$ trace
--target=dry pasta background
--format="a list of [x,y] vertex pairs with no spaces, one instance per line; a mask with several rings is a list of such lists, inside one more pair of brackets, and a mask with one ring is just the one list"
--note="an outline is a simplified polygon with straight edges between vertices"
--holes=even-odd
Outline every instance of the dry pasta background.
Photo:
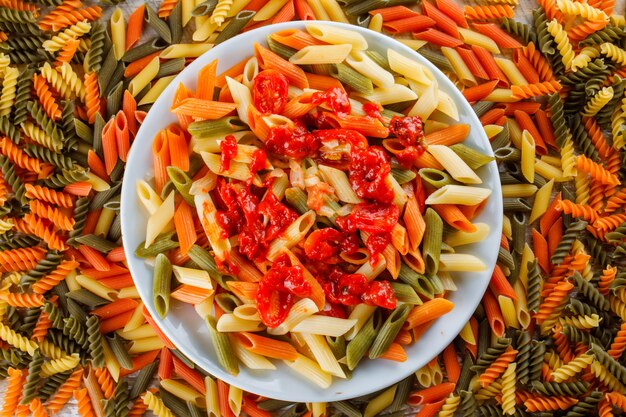
[[[159,416],[237,415],[404,415],[408,404],[422,416],[475,415],[610,416],[626,408],[626,369],[623,358],[626,342],[626,282],[623,270],[626,251],[626,190],[620,186],[624,175],[626,102],[623,78],[626,61],[624,16],[613,14],[614,0],[541,0],[531,26],[514,21],[515,0],[458,6],[449,0],[413,2],[390,1],[274,0],[164,1],[157,9],[142,5],[130,15],[115,10],[108,21],[100,17],[111,4],[84,4],[79,0],[0,0],[0,154],[0,270],[3,274],[0,292],[0,372],[8,381],[0,415],[43,416],[60,411],[73,396],[81,416],[141,416],[147,409]],[[453,344],[413,377],[365,398],[327,404],[289,404],[248,394],[205,375],[172,347],[144,311],[124,262],[119,223],[119,190],[127,152],[149,106],[177,72],[213,44],[249,28],[274,22],[315,18],[356,23],[400,37],[449,75],[472,103],[485,128],[500,164],[506,214],[498,265],[482,303]],[[190,38],[183,38],[182,26],[189,26]],[[130,383],[129,375],[137,371],[139,376]]]

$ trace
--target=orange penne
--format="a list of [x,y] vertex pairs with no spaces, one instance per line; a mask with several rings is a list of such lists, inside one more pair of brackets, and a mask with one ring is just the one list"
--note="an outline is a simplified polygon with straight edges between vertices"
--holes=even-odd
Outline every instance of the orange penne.
[[245,58],[245,59],[222,73],[216,78],[215,82],[215,86],[219,88],[223,88],[226,84],[226,76],[233,78],[237,76],[242,74],[247,62],[248,62],[249,58]]
[[124,288],[133,286],[134,282],[130,273],[122,274],[105,278],[99,280],[100,283],[113,289],[118,290]]
[[84,245],[79,245],[78,249],[88,262],[91,266],[100,271],[109,271],[111,267],[104,257],[100,253],[100,252],[88,246]]
[[87,154],[87,165],[89,165],[89,169],[95,174],[107,182],[112,181],[106,171],[104,164],[98,155],[98,154],[93,151],[93,149],[89,149],[89,151]]
[[458,125],[453,125],[429,134],[425,136],[426,143],[430,145],[438,144],[450,146],[454,144],[458,143],[462,141],[466,138],[469,133],[470,127],[466,124],[456,124]]
[[463,213],[456,205],[450,204],[436,204],[431,207],[441,216],[441,217],[446,223],[455,228],[462,231],[468,232],[472,232],[476,231],[476,227],[471,223]]
[[404,346],[406,345],[410,345],[412,341],[412,339],[410,331],[406,329],[401,329],[400,331],[394,340],[397,343]]
[[173,291],[171,293],[170,297],[179,301],[191,304],[198,304],[204,301],[214,293],[214,290],[210,290],[202,288],[194,287],[189,285],[183,284],[178,287]]
[[505,110],[503,109],[495,108],[497,109],[492,109],[488,110],[485,114],[481,116],[479,120],[483,126],[486,125],[493,124],[505,114]]
[[527,130],[531,135],[535,141],[536,150],[537,154],[542,155],[546,155],[548,151],[545,143],[534,123],[531,118],[528,114],[517,109],[514,113],[515,120],[516,120],[522,130]]
[[160,194],[163,187],[168,180],[167,167],[170,166],[170,155],[167,135],[162,131],[155,137],[152,150],[153,152],[153,160],[155,180],[155,189],[158,195]]
[[338,88],[343,88],[343,87],[340,81],[333,77],[322,75],[310,73],[305,73],[309,84],[309,88],[317,90],[325,91],[331,88],[337,87]]
[[464,44],[462,41],[445,33],[432,28],[423,31],[418,33],[413,34],[414,38],[426,41],[430,43],[444,47],[456,48]]
[[110,119],[105,125],[102,131],[102,145],[104,157],[104,161],[107,175],[110,175],[114,168],[117,163],[118,157],[118,152],[116,135],[115,126],[115,119]]
[[404,328],[411,329],[431,321],[451,311],[455,304],[444,298],[436,298],[425,302],[424,304],[414,307],[409,314],[405,323]]
[[497,64],[493,57],[493,54],[483,47],[478,45],[472,45],[471,47],[473,52],[480,61],[490,80],[497,80],[497,86],[504,88],[507,88],[509,85],[509,80]]
[[142,369],[149,364],[154,363],[156,359],[160,352],[159,350],[152,351],[137,355],[132,358],[132,363],[133,365],[131,369],[122,368],[120,372],[120,378],[136,372]]
[[117,300],[103,306],[97,308],[91,311],[90,314],[93,314],[103,319],[109,318],[127,311],[134,311],[138,304],[135,300],[128,298],[122,298]]
[[298,353],[294,347],[289,343],[257,335],[247,332],[242,332],[235,335],[243,348],[257,354],[272,358],[286,360],[296,360],[298,357]]
[[126,37],[125,50],[127,51],[134,46],[136,42],[140,39],[143,29],[143,24],[145,8],[145,4],[142,4],[137,7],[129,17],[127,25]]
[[420,157],[415,160],[414,164],[418,169],[427,168],[432,168],[440,170],[444,169],[442,165],[426,150]]
[[459,54],[464,62],[467,66],[470,71],[474,76],[486,80],[490,79],[486,71],[483,67],[480,61],[474,52],[470,49],[461,47],[456,49]]
[[300,96],[295,97],[288,102],[283,110],[282,115],[288,118],[292,119],[303,116],[313,109],[319,105],[312,102],[312,95],[315,93],[306,93]]
[[216,72],[218,61],[214,59],[212,62],[205,66],[201,69],[198,75],[198,86],[196,90],[196,96],[201,99],[212,100],[214,92],[216,81]]
[[561,240],[563,232],[563,217],[559,217],[555,223],[551,226],[548,232],[547,238],[548,246],[548,254],[551,258]]
[[504,320],[498,303],[491,290],[485,292],[483,297],[482,302],[486,315],[492,331],[497,337],[503,337],[505,329]]
[[369,11],[369,15],[373,16],[379,13],[382,17],[384,22],[396,20],[413,16],[418,15],[418,13],[404,6],[395,6],[376,9]]
[[123,111],[119,111],[115,118],[115,131],[117,147],[118,154],[120,159],[125,162],[128,153],[130,149],[130,136],[129,132],[127,119],[126,115]]
[[107,254],[106,259],[110,262],[122,262],[126,260],[125,254],[123,245],[113,249]]
[[74,195],[79,196],[85,197],[89,195],[93,187],[91,183],[85,182],[74,182],[76,183],[69,184],[64,187],[63,192]]
[[327,112],[329,113],[325,113],[326,119],[336,128],[355,130],[366,136],[378,138],[386,138],[389,134],[388,128],[383,125],[380,120],[374,118],[348,115],[349,116],[340,117],[333,113]]
[[96,209],[98,210],[93,210],[88,212],[85,221],[85,226],[83,230],[83,234],[89,234],[93,232],[101,213],[102,209]]
[[206,394],[206,387],[204,383],[204,377],[195,370],[190,368],[181,360],[174,355],[172,359],[174,367],[174,371],[177,376],[187,382],[199,392],[204,395]]
[[525,55],[521,53],[518,48],[514,53],[514,62],[524,77],[528,82],[532,84],[542,82],[537,71],[535,68]]
[[416,199],[414,195],[411,195],[407,201],[403,218],[408,234],[410,247],[412,251],[416,251],[421,243],[425,230],[425,222],[421,213]]
[[123,98],[122,106],[122,110],[126,116],[126,121],[130,135],[134,138],[138,130],[137,120],[135,116],[135,112],[137,108],[137,104],[135,99],[129,91],[125,90]]
[[560,191],[554,198],[546,211],[542,216],[540,220],[540,227],[541,235],[547,236],[549,230],[557,219],[561,216],[562,210],[560,205],[561,197]]
[[[243,399],[242,406],[242,411],[246,414],[251,417],[271,417],[271,413],[260,408],[259,407],[256,402],[251,399],[247,394]],[[308,5],[304,0],[303,3]],[[298,0],[295,0],[297,5]]]
[[488,95],[494,90],[499,81],[495,80],[493,81],[487,82],[476,86],[467,88],[462,92],[464,96],[469,102],[473,102],[478,101],[482,99]]
[[111,332],[123,328],[127,324],[131,317],[133,313],[132,309],[131,311],[127,311],[106,319],[100,322],[100,331],[103,335]]
[[168,137],[168,144],[170,156],[170,165],[180,168],[183,171],[189,171],[189,148],[185,137],[185,133],[181,130],[179,126],[172,124],[167,128],[166,133]]
[[156,333],[163,342],[165,346],[170,348],[171,349],[175,349],[175,347],[172,343],[162,331],[156,324],[145,306],[143,308],[143,314],[146,320],[151,326]]
[[172,376],[174,371],[173,356],[171,350],[166,347],[163,347],[160,352],[159,358],[159,362],[157,374],[160,379],[170,379]]
[[293,1],[288,1],[272,19],[270,24],[275,24],[284,22],[288,22],[294,19],[295,15],[295,9]]
[[127,268],[115,264],[111,264],[109,270],[105,271],[100,271],[94,268],[82,268],[81,271],[84,274],[94,279],[99,280],[103,278],[106,278],[130,272]]
[[229,288],[238,298],[251,300],[255,300],[257,295],[258,289],[259,284],[255,282],[235,281],[228,281],[227,285]]
[[557,150],[556,138],[554,134],[552,124],[547,114],[544,110],[538,109],[535,113],[535,123],[546,145],[553,149]]
[[239,269],[238,278],[241,281],[252,282],[256,282],[260,281],[263,275],[251,262],[237,251],[231,251],[229,261]]
[[237,105],[233,103],[227,103],[218,101],[214,101],[196,98],[186,98],[171,107],[171,111],[175,114],[187,116],[204,120],[213,120],[221,118],[225,116],[236,109]]
[[182,254],[186,254],[189,249],[194,244],[197,239],[197,236],[193,220],[193,215],[191,207],[183,200],[182,200],[176,209],[174,215],[174,222]]
[[220,379],[216,379],[219,404],[219,409],[221,416],[225,416],[229,417],[234,415],[233,414],[230,408],[229,401],[229,391],[230,389],[228,385]]
[[301,30],[293,29],[288,29],[276,32],[269,36],[273,39],[273,40],[281,44],[297,50],[302,49],[307,46],[320,45],[324,45],[325,43],[315,38],[308,33]]
[[432,19],[436,22],[436,26],[444,32],[451,36],[458,38],[459,34],[456,23],[448,16],[442,11],[429,2],[423,2],[422,5],[423,13]]
[[408,358],[406,353],[404,349],[400,344],[394,342],[390,344],[390,345],[386,352],[383,353],[380,357],[384,359],[391,360],[397,362],[405,362]]
[[274,69],[283,73],[294,86],[302,89],[309,88],[308,80],[302,68],[282,58],[256,42],[254,47],[255,51],[255,56],[257,57],[260,67],[264,69]]
[[252,131],[259,139],[263,141],[266,139],[270,129],[263,117],[263,115],[258,111],[254,105],[250,105],[248,109],[249,126]]
[[458,360],[456,351],[453,342],[444,349],[442,356],[448,379],[451,382],[456,383],[460,377],[461,371]]
[[428,16],[416,14],[418,15],[407,16],[403,17],[403,18],[390,21],[384,21],[383,26],[385,30],[393,35],[410,32],[420,32],[433,27],[437,22]]
[[507,279],[504,273],[499,265],[496,265],[492,274],[490,282],[490,288],[495,295],[504,295],[516,301],[518,297],[513,288]]
[[543,235],[534,229],[532,230],[533,246],[534,252],[537,259],[539,265],[545,274],[550,272],[551,266],[549,258],[549,253],[547,241]]
[[156,57],[160,55],[161,51],[157,51],[144,57],[138,59],[128,64],[124,72],[124,78],[131,78],[138,74],[144,67]]
[[428,388],[413,392],[409,396],[408,401],[407,401],[409,405],[414,406],[430,403],[434,402],[446,397],[455,390],[455,384],[451,382],[446,382]]
[[476,217],[482,210],[485,206],[487,202],[487,200],[485,200],[480,203],[475,205],[461,206],[457,206],[467,219],[472,219]]

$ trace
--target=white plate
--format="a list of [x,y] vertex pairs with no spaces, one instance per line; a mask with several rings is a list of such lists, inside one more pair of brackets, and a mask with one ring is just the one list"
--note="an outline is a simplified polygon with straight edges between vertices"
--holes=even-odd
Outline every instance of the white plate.
[[[464,273],[454,275],[458,290],[447,296],[455,305],[453,311],[435,322],[419,341],[406,348],[408,359],[404,364],[383,360],[363,360],[354,372],[351,380],[335,379],[329,389],[322,389],[305,380],[285,366],[279,363],[276,371],[253,371],[242,366],[239,375],[235,377],[223,371],[217,362],[205,325],[191,306],[175,301],[166,319],[159,319],[153,301],[153,269],[134,255],[134,251],[145,238],[147,214],[139,202],[134,188],[139,179],[150,179],[153,175],[151,146],[153,139],[160,130],[177,121],[176,117],[169,111],[176,88],[181,83],[194,90],[197,84],[197,75],[200,69],[219,57],[218,74],[252,55],[254,42],[265,44],[266,36],[277,31],[292,28],[305,29],[305,22],[289,22],[267,26],[244,33],[215,47],[197,59],[179,74],[165,90],[152,107],[138,133],[129,155],[123,183],[121,200],[122,234],[128,264],[140,296],[157,323],[178,349],[200,367],[215,376],[246,391],[273,398],[291,401],[306,402],[335,401],[367,394],[388,386],[406,377],[426,364],[446,347],[460,331],[475,309],[488,285],[497,258],[502,226],[502,202],[499,178],[495,161],[476,171],[483,181],[483,186],[491,189],[492,193],[484,210],[474,221],[488,223],[492,227],[489,236],[482,242],[460,248],[464,252],[474,254],[485,262],[487,269],[479,273]],[[461,122],[471,125],[470,134],[465,143],[491,156],[492,151],[481,124],[469,104],[443,73],[413,50],[387,36],[360,27],[329,22],[323,23],[359,32],[366,38],[370,49],[386,54],[387,49],[392,48],[402,54],[427,66],[434,74],[442,90],[450,94],[458,107]]]

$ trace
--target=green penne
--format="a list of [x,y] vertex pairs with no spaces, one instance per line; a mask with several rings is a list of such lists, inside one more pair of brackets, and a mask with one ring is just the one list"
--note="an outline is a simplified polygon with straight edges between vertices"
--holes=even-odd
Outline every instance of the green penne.
[[146,4],[145,11],[144,20],[163,40],[169,44],[172,44],[172,34],[169,27],[166,22],[160,19],[157,13],[150,5]]
[[171,11],[169,16],[167,20],[171,36],[171,43],[176,44],[180,43],[183,35],[182,9],[182,2],[177,2],[173,9]]
[[146,258],[155,256],[160,253],[166,252],[172,249],[179,247],[179,243],[171,239],[175,232],[170,232],[163,234],[159,235],[151,245],[147,248],[145,248],[145,242],[140,243],[135,251],[135,255],[141,258]]
[[284,45],[274,40],[271,36],[267,36],[266,39],[267,45],[270,50],[286,60],[288,60],[291,56],[297,52],[297,50]]
[[519,161],[521,158],[521,151],[515,148],[507,146],[502,146],[504,147],[497,148],[494,152],[495,157],[498,162]]
[[439,215],[432,209],[428,208],[426,211],[424,218],[426,226],[423,241],[422,256],[425,263],[426,275],[436,275],[439,265],[439,256],[441,252],[441,247],[443,235],[443,222]]
[[405,323],[411,309],[411,305],[407,304],[403,304],[399,306],[391,313],[383,324],[378,333],[369,350],[369,358],[374,359],[382,356],[393,342]]
[[208,315],[207,314],[205,321],[209,330],[209,335],[217,357],[220,364],[226,371],[233,375],[237,375],[239,371],[238,361],[234,354],[227,334],[218,332],[216,328],[216,323],[214,318]]
[[373,93],[373,84],[371,80],[350,67],[342,63],[333,66],[331,70],[330,75],[349,87],[353,90],[364,95],[368,95]]
[[290,187],[285,192],[285,197],[290,206],[294,209],[301,215],[305,213],[309,210],[307,203],[307,197],[306,193],[297,187]]
[[416,177],[416,173],[414,171],[397,168],[392,168],[391,173],[398,183],[402,185],[411,181]]
[[426,297],[430,299],[434,298],[435,292],[431,283],[429,279],[425,276],[414,271],[414,270],[404,263],[402,263],[400,269],[398,278],[405,283],[411,286],[417,293]]
[[408,284],[396,282],[392,282],[391,285],[395,295],[398,301],[403,303],[416,305],[420,305],[423,303],[421,299],[417,294],[413,287]]
[[368,320],[353,339],[348,344],[346,350],[346,364],[350,370],[354,370],[356,366],[373,343],[381,326],[379,315],[375,312]]
[[191,123],[188,128],[189,133],[193,136],[194,140],[204,138],[230,134],[239,131],[247,129],[249,127],[236,116],[229,116],[221,119],[200,121]]
[[153,282],[153,293],[155,308],[160,317],[164,318],[169,310],[170,292],[172,276],[172,266],[170,261],[163,253],[159,253],[156,257],[155,262]]
[[471,168],[475,170],[481,167],[494,160],[495,158],[484,154],[466,145],[458,143],[460,144],[455,144],[449,147],[467,164]]
[[421,168],[418,173],[422,180],[436,188],[440,188],[446,185],[455,184],[459,184],[448,174],[440,170],[433,168]]
[[218,36],[215,40],[216,45],[227,40],[240,33],[243,28],[253,18],[256,13],[255,11],[248,10],[244,10],[239,12],[231,19]]
[[184,199],[191,207],[195,207],[194,197],[189,193],[192,184],[192,180],[180,168],[173,166],[168,166],[167,171],[168,175],[172,183]]
[[227,281],[232,279],[230,276],[224,275],[219,272],[215,261],[208,251],[197,245],[193,245],[188,252],[188,256],[196,263],[199,268],[203,269],[209,273],[211,277],[217,281],[219,285],[228,290]]

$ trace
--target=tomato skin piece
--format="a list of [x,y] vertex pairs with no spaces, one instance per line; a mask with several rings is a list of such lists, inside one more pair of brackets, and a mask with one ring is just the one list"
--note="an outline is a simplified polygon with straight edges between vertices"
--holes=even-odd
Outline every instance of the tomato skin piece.
[[388,309],[393,309],[396,307],[397,301],[395,294],[391,285],[388,281],[371,281],[369,288],[362,296],[362,300],[367,304],[382,307]]
[[279,114],[283,111],[288,100],[288,90],[289,82],[286,76],[276,70],[270,69],[261,71],[254,79],[252,93],[253,99],[253,103],[257,110],[263,114]]

